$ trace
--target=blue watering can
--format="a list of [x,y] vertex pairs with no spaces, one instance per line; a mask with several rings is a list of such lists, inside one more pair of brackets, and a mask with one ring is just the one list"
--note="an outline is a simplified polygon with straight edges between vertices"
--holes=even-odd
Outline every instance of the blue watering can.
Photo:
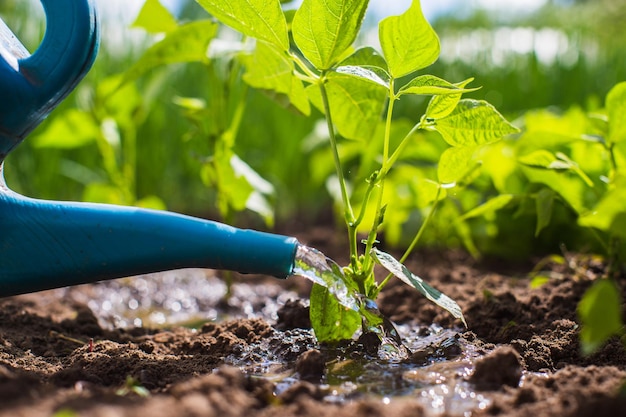
[[145,273],[191,267],[231,270],[239,272],[265,274],[286,279],[292,272],[296,251],[299,245],[295,238],[235,228],[222,224],[169,212],[100,204],[38,200],[26,197],[10,190],[4,181],[2,163],[9,152],[17,145],[66,97],[89,70],[96,56],[99,40],[98,22],[92,0],[41,0],[47,19],[47,29],[41,45],[31,56],[0,18],[0,297]]

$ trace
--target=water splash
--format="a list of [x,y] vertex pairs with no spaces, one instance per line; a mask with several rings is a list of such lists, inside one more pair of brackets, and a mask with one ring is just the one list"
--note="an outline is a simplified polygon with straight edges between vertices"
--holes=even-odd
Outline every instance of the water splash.
[[345,284],[345,278],[340,266],[332,260],[316,249],[302,245],[298,245],[297,247],[292,275],[301,276],[317,284],[327,288],[337,299],[339,303],[347,308],[358,312],[360,308],[359,296]]
[[363,329],[368,332],[375,334],[378,338],[380,342],[378,349],[377,355],[379,359],[390,362],[401,362],[407,359],[411,355],[411,351],[405,346],[399,333],[392,321],[382,314],[374,300],[364,298],[362,301],[362,307],[361,311],[363,319]]
[[382,360],[393,362],[399,362],[408,358],[411,353],[409,349],[405,347],[399,334],[393,323],[381,314],[375,301],[355,292],[346,285],[343,271],[339,265],[319,251],[310,247],[299,245],[296,252],[294,268],[291,274],[304,277],[317,284],[325,287],[336,297],[340,304],[361,314],[363,322],[363,331],[375,334],[379,340],[378,357]]

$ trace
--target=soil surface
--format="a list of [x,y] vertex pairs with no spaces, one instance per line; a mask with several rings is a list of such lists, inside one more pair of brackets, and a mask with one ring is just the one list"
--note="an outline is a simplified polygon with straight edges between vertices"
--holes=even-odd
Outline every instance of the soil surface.
[[[319,346],[309,328],[307,298],[310,286],[304,279],[293,277],[284,282],[262,277],[234,277],[233,296],[228,300],[211,293],[212,272],[196,272],[182,282],[178,277],[189,272],[171,272],[165,277],[139,277],[0,299],[0,416],[181,416],[336,416],[587,416],[617,416],[626,413],[626,396],[620,394],[626,377],[626,352],[619,340],[613,340],[592,356],[580,355],[576,307],[585,290],[604,273],[603,263],[575,256],[570,265],[547,265],[554,277],[538,288],[531,288],[527,274],[533,264],[515,266],[476,261],[458,252],[422,252],[412,257],[408,267],[460,304],[470,328],[463,330],[460,323],[401,282],[391,281],[377,301],[381,311],[397,325],[413,354],[403,363],[381,361],[366,336],[341,346]],[[342,248],[328,246],[329,232],[321,229],[299,239],[341,261]],[[192,326],[176,326],[166,319],[186,309],[194,311]],[[159,314],[150,316],[138,311],[143,302]],[[151,281],[163,283],[168,290],[149,287]],[[124,314],[113,320],[110,312],[118,307]],[[186,286],[192,298],[177,295]]]

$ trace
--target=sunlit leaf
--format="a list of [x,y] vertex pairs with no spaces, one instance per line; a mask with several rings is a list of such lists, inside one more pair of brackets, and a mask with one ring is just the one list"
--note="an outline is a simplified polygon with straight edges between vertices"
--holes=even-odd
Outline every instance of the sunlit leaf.
[[402,264],[390,255],[373,247],[372,254],[375,260],[395,276],[407,284],[415,288],[428,299],[449,312],[456,318],[460,319],[464,324],[467,327],[462,311],[458,304],[447,296],[425,282],[419,277],[411,272]]
[[[457,84],[453,84],[436,76],[430,75],[421,75],[414,78],[398,90],[398,95],[412,94],[417,95],[459,95],[463,93],[470,92],[478,90],[478,88],[465,89]],[[471,80],[464,81],[465,85],[471,81]]]
[[571,170],[575,173],[590,187],[594,187],[594,185],[590,178],[582,171],[578,165],[566,155],[561,152],[553,154],[549,151],[544,149],[540,149],[532,152],[526,155],[521,156],[518,160],[521,164],[531,167],[559,171]]
[[351,66],[341,66],[335,69],[335,72],[361,78],[368,81],[378,84],[386,88],[390,87],[389,86],[389,79],[385,76],[387,75],[382,68],[373,67]]
[[[388,90],[380,85],[356,77],[335,73],[330,73],[325,84],[333,121],[339,133],[344,137],[352,139],[370,138],[373,133],[380,118],[384,101],[387,95]],[[322,98],[318,86],[312,85],[306,88],[312,103],[323,112]]]
[[535,232],[535,236],[538,236],[541,231],[550,224],[552,216],[554,202],[556,194],[554,191],[548,188],[542,188],[538,193],[536,197],[537,222]]
[[[437,95],[432,97],[429,103],[424,117],[426,118],[435,120],[443,118],[447,116],[454,111],[462,96],[462,91],[455,94]],[[475,79],[470,78],[466,80],[455,84],[458,88],[463,89],[471,82]]]
[[146,208],[156,210],[166,210],[166,204],[162,199],[157,196],[153,195],[149,195],[140,199],[136,201],[134,205],[138,207]]
[[233,170],[235,177],[240,178],[244,178],[248,184],[252,187],[253,191],[249,194],[244,206],[249,210],[261,216],[269,226],[273,226],[274,220],[274,211],[269,202],[267,197],[274,194],[274,189],[273,185],[260,176],[255,170],[235,154],[233,154],[230,160],[230,164]]
[[500,140],[504,136],[517,132],[519,130],[512,125],[490,104],[484,101],[465,99],[459,101],[456,107],[447,117],[436,120],[434,127],[442,136],[446,142],[452,146],[467,146],[487,144]]
[[80,147],[95,142],[100,133],[100,128],[93,118],[89,113],[74,108],[65,111],[53,118],[42,133],[35,136],[32,140],[33,146],[40,147],[68,149]]
[[290,103],[302,113],[306,115],[310,114],[310,105],[306,91],[302,83],[294,74],[294,63],[286,57],[285,54],[274,46],[263,42],[258,42],[253,54],[244,57],[243,61],[246,68],[246,72],[243,77],[244,81],[253,87],[261,89],[270,90],[286,95],[289,99]]
[[314,283],[310,296],[310,317],[312,326],[316,337],[319,342],[331,342],[351,339],[361,324],[361,317],[359,313],[343,306],[338,302],[336,297],[325,287]]
[[150,33],[161,33],[168,32],[177,28],[178,25],[176,20],[169,11],[169,10],[162,5],[159,0],[146,0],[133,24],[132,22],[132,27],[142,28]]
[[426,67],[435,62],[440,52],[440,45],[437,35],[423,15],[419,0],[413,0],[411,5],[405,13],[399,16],[390,16],[382,20],[379,25],[379,37],[384,56],[386,60],[391,74],[394,78],[398,78]]
[[626,115],[626,82],[622,82],[613,87],[608,94],[606,100],[606,105],[609,117],[609,142],[616,143],[626,140],[626,120],[624,120],[624,115]]
[[516,196],[509,194],[501,194],[497,196],[492,198],[483,204],[480,205],[469,211],[462,216],[460,220],[468,219],[470,218],[482,216],[489,213],[499,210],[507,206]]
[[248,36],[266,41],[285,51],[289,51],[289,41],[287,29],[287,24],[279,2],[276,0],[195,0],[211,14],[226,25]]
[[383,78],[389,80],[388,66],[385,60],[376,49],[366,46],[358,49],[339,63],[339,66],[352,66],[373,67],[383,69],[387,75]]
[[545,149],[541,149],[522,156],[518,158],[518,161],[523,164],[531,167],[548,169],[555,170],[567,170],[571,168],[570,164],[562,160],[557,159],[553,153]]
[[189,62],[204,62],[208,59],[207,54],[208,46],[217,33],[218,25],[212,21],[206,20],[202,20],[193,22],[183,25],[168,33],[164,39],[150,47],[138,61],[125,73],[123,82],[131,81],[141,76],[156,67],[167,64]]
[[359,31],[368,5],[368,0],[304,0],[297,12],[292,23],[292,30],[294,41],[304,56],[317,68],[321,70],[327,70],[337,63],[354,42]]
[[446,149],[440,158],[438,166],[438,179],[441,184],[453,184],[458,182],[466,176],[468,172],[472,167],[472,157],[477,148],[474,147],[453,147]]
[[86,186],[83,192],[82,201],[88,202],[121,205],[132,204],[132,202],[128,201],[123,191],[119,188],[109,184],[101,183],[91,183]]
[[439,189],[442,187],[437,182],[427,179],[420,179],[413,182],[413,188],[415,191],[416,197],[415,206],[418,208],[423,208],[433,203],[436,199],[441,200],[445,198],[447,194],[445,189]]
[[546,284],[550,281],[550,277],[543,275],[537,275],[532,278],[529,287],[532,289],[536,289],[541,287]]
[[626,200],[626,188],[623,182],[619,182],[617,186],[606,193],[593,209],[579,217],[578,222],[581,226],[588,227],[593,227],[606,232],[621,233],[622,237],[626,231],[613,227],[614,223],[620,218],[626,217],[626,206],[624,203]]
[[622,307],[618,288],[611,280],[603,279],[594,283],[586,292],[578,305],[578,316],[582,325],[580,333],[581,345],[584,354],[591,354],[603,345],[611,336],[623,334]]

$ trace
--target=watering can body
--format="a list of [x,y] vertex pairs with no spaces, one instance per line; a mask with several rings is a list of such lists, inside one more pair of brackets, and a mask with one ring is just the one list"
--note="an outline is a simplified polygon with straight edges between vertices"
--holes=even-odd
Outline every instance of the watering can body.
[[27,136],[77,84],[91,67],[98,48],[98,23],[92,0],[41,0],[46,13],[47,29],[42,44],[31,57],[0,19],[0,144],[0,296],[5,296],[145,273],[189,267],[196,267],[231,270],[246,273],[260,273],[286,279],[291,273],[298,242],[294,238],[255,231],[239,229],[219,223],[169,212],[111,205],[40,200],[26,197],[10,190],[4,181],[2,163],[7,154]]

